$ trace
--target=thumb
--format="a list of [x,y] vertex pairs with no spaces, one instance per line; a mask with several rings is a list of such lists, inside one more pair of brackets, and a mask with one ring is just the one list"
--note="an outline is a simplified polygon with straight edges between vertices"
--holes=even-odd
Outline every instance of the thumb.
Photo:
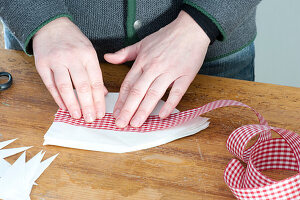
[[108,62],[114,64],[120,64],[129,61],[133,61],[137,57],[140,47],[140,42],[139,42],[135,44],[122,49],[114,53],[108,53],[104,55],[104,59]]

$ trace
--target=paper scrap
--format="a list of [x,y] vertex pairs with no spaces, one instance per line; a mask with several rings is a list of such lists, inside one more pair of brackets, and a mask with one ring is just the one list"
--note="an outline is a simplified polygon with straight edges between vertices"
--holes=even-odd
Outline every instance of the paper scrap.
[[[33,185],[36,185],[35,182],[44,171],[52,162],[56,158],[57,154],[41,162],[42,159],[45,154],[46,153],[41,151],[32,158],[26,163],[26,152],[30,147],[25,147],[6,149],[1,149],[17,139],[7,140],[9,141],[0,142],[0,199],[7,200],[30,200],[30,195]],[[3,158],[5,158],[16,154],[22,152],[22,154],[12,165]]]

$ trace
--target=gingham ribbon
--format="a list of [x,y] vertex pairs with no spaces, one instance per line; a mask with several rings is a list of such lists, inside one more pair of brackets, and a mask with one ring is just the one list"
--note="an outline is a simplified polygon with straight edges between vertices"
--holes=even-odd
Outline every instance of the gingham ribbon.
[[[172,114],[166,119],[160,119],[158,115],[149,116],[145,123],[140,127],[136,128],[136,127],[127,126],[126,128],[120,128],[116,127],[115,122],[115,118],[113,118],[112,113],[108,113],[101,119],[97,119],[91,123],[86,123],[84,118],[76,119],[71,118],[69,112],[61,109],[59,109],[55,116],[55,122],[62,122],[77,126],[83,126],[88,128],[101,129],[111,130],[118,131],[141,132],[146,132],[160,130],[170,128],[184,123],[198,116],[208,112],[217,108],[229,106],[241,106],[245,107],[250,108],[250,107],[240,102],[231,100],[219,100],[207,104],[201,107],[181,112]],[[268,124],[261,115],[251,108],[255,112],[259,119],[261,124],[266,125]]]
[[[269,126],[265,119],[257,112],[250,107],[240,102],[231,100],[219,100],[207,104],[201,107],[173,114],[167,118],[162,120],[157,115],[149,117],[145,123],[139,128],[129,127],[122,129],[115,127],[115,120],[109,112],[100,120],[98,119],[92,123],[86,124],[83,118],[77,120],[71,118],[68,112],[60,109],[55,116],[55,122],[64,122],[72,125],[88,127],[88,128],[103,129],[118,131],[141,132],[146,132],[170,128],[184,123],[200,115],[215,109],[228,106],[242,106],[252,109],[258,117],[260,124],[243,126],[233,131],[227,141],[227,149],[234,155],[248,165],[245,169],[238,159],[232,159],[225,169],[224,178],[226,183],[237,198],[246,200],[259,199],[300,199],[300,136],[291,131],[279,128]],[[260,172],[269,169],[281,169],[297,171],[298,174],[286,179],[277,182],[265,176]],[[258,139],[254,145],[247,149],[246,148],[247,143],[256,135],[259,135]],[[277,132],[282,138],[271,139],[271,130]]]

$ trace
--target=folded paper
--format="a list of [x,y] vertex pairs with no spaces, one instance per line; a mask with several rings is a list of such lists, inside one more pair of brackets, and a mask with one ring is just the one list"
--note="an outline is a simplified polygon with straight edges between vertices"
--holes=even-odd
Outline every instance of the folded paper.
[[[106,97],[106,109],[107,113],[103,119],[90,123],[85,123],[83,118],[77,120],[71,118],[67,111],[59,110],[56,115],[55,120],[47,132],[44,137],[44,145],[54,145],[73,148],[98,151],[121,153],[140,150],[149,148],[164,144],[174,140],[194,134],[208,127],[209,123],[208,118],[204,118],[197,116],[183,123],[179,123],[175,126],[171,125],[168,120],[162,120],[157,116],[163,104],[163,100],[159,101],[156,107],[147,120],[141,128],[136,128],[129,126],[123,129],[120,129],[115,126],[114,119],[112,116],[113,109],[119,93],[109,93]],[[180,113],[176,108],[172,114]]]
[[[33,185],[36,185],[35,182],[44,171],[52,162],[56,157],[57,155],[51,157],[41,162],[42,159],[45,153],[41,151],[32,158],[26,163],[26,153],[25,151],[32,147],[25,147],[6,149],[1,149],[4,147],[16,140],[17,139],[7,140],[9,141],[0,142],[0,199],[7,200],[30,200],[30,195]],[[23,152],[22,154],[12,165],[3,158],[5,158],[21,152]]]

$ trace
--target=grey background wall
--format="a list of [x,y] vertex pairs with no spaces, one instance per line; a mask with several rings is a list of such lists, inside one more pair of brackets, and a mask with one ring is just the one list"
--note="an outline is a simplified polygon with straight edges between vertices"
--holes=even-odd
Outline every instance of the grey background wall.
[[258,7],[257,14],[257,20],[258,34],[255,42],[256,48],[255,71],[256,81],[261,82],[270,83],[300,87],[300,0],[263,0]]

